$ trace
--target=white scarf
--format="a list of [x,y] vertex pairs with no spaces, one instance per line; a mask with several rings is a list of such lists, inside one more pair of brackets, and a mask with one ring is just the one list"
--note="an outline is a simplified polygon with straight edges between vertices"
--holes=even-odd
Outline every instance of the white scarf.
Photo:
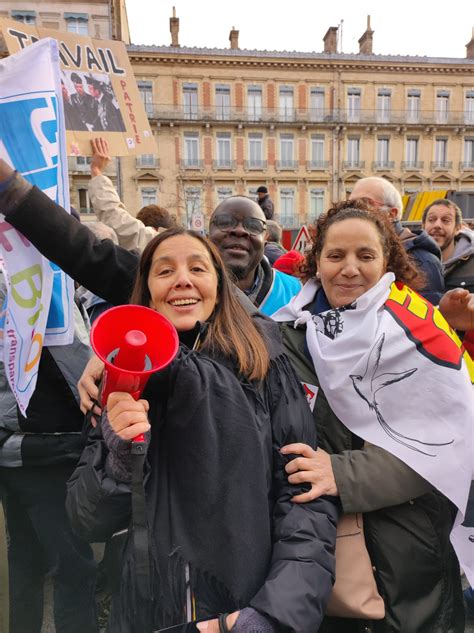
[[473,391],[466,363],[470,361],[457,338],[438,311],[425,300],[402,284],[394,284],[394,274],[386,273],[379,282],[360,297],[347,309],[332,309],[314,316],[305,307],[313,301],[320,284],[313,280],[308,281],[291,302],[271,316],[275,321],[295,321],[295,327],[306,323],[306,341],[322,388],[333,411],[350,431],[367,441],[383,448],[399,458],[433,485],[455,504],[459,510],[451,538],[466,572],[474,583],[474,542],[474,528],[460,527],[465,511],[474,468],[473,447]]

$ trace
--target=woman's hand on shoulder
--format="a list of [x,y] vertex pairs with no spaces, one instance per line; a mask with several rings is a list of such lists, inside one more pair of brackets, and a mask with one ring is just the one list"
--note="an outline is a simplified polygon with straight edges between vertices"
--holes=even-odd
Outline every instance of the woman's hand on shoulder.
[[149,404],[148,401],[141,399],[137,401],[128,393],[120,392],[114,392],[109,395],[107,402],[107,416],[111,427],[116,434],[123,440],[131,440],[137,436],[146,433],[150,428],[148,417]]
[[[219,620],[217,619],[212,619],[197,623],[196,626],[202,633],[220,633]],[[227,629],[230,631],[233,627],[239,615],[240,611],[236,611],[227,615],[226,622]]]
[[295,454],[299,456],[289,462],[285,467],[288,476],[288,480],[290,484],[298,485],[304,483],[311,483],[311,488],[309,491],[293,497],[292,501],[298,503],[304,503],[315,499],[323,495],[338,496],[338,491],[332,467],[330,455],[320,448],[316,450],[306,444],[300,443],[295,443],[282,447],[280,452],[285,455]]

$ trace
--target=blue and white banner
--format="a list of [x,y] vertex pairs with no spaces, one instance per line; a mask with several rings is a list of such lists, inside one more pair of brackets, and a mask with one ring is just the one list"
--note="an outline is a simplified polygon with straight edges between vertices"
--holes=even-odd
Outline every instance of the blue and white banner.
[[[61,96],[59,57],[56,40],[44,39],[18,53],[0,61],[0,156],[57,203],[69,210],[69,191],[63,106]],[[43,345],[66,345],[73,341],[73,310],[74,290],[73,283],[58,267],[47,260],[15,229],[0,215],[0,269],[7,285],[7,297],[0,316],[1,335],[1,353],[9,383],[23,415],[36,385],[39,361]],[[52,241],[58,237],[51,234]]]

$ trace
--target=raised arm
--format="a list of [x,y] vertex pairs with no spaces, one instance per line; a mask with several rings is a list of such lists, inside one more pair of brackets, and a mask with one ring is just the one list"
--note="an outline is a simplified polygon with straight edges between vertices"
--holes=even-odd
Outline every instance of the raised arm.
[[[21,232],[45,257],[54,262],[75,280],[94,293],[106,300],[116,305],[127,303],[131,293],[140,256],[115,245],[109,240],[99,241],[86,226],[80,223],[36,187],[32,187],[29,183],[0,159],[0,213],[4,214],[8,223]],[[3,239],[8,240],[8,226],[3,225]]]
[[94,211],[98,219],[113,229],[117,235],[120,246],[126,249],[136,249],[142,251],[151,239],[158,234],[153,227],[148,227],[129,213],[120,199],[112,182],[107,176],[103,175],[103,171],[107,166],[111,159],[106,141],[100,137],[91,141],[93,152],[91,167],[91,179],[88,186],[89,197]]

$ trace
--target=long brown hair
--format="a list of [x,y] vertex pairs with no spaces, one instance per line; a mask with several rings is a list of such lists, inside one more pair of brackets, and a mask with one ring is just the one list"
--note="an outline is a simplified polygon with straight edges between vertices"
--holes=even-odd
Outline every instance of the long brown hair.
[[154,253],[159,246],[167,239],[177,236],[189,236],[201,242],[208,252],[217,274],[218,284],[217,293],[218,299],[209,323],[209,328],[202,349],[212,354],[218,354],[236,361],[241,374],[250,380],[262,380],[266,375],[269,365],[269,355],[267,347],[260,333],[251,318],[234,295],[228,275],[218,249],[208,239],[193,231],[188,230],[182,227],[175,227],[161,233],[148,243],[142,254],[134,287],[131,298],[131,303],[142,305],[149,307],[151,299],[148,283],[148,278]]
[[324,214],[319,217],[316,222],[313,237],[313,243],[310,251],[306,255],[305,260],[300,269],[301,276],[305,280],[316,277],[317,268],[317,260],[321,254],[329,227],[336,223],[348,219],[361,219],[371,222],[375,227],[380,237],[384,256],[387,262],[386,272],[393,272],[396,279],[416,290],[421,289],[425,283],[425,278],[415,265],[410,260],[400,240],[396,234],[391,221],[386,214],[360,200],[346,201],[336,204]]

